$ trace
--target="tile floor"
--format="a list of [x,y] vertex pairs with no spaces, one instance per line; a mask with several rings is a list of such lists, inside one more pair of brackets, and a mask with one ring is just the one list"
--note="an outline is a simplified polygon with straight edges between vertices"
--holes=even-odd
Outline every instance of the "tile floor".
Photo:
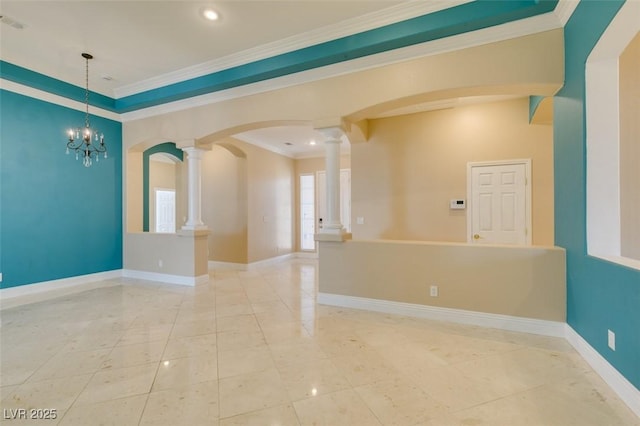
[[[0,392],[3,425],[35,424],[40,425],[316,425],[466,425],[515,426],[519,425],[638,426],[640,422],[565,341],[559,339],[316,305],[317,269],[314,260],[295,260],[249,272],[212,270],[210,284],[189,288],[128,279],[111,280],[103,287],[64,297],[1,311]],[[27,416],[52,414],[30,409],[56,409],[56,420],[20,420],[21,408]]]

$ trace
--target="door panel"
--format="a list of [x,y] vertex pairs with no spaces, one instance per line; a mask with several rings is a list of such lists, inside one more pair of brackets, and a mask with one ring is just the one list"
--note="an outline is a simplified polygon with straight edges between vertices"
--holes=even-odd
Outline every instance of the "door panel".
[[477,244],[527,244],[527,217],[528,211],[526,185],[526,167],[524,163],[515,164],[493,165],[471,166],[471,237],[470,241]]

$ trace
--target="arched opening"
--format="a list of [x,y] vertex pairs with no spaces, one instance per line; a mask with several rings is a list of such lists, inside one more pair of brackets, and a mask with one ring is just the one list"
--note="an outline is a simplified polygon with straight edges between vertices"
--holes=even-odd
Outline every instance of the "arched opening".
[[640,110],[638,99],[640,95],[640,23],[637,18],[640,13],[640,2],[627,2],[622,7],[589,56],[586,66],[587,196],[587,254],[640,269],[640,174],[637,164],[640,160],[640,148],[638,144],[640,133],[637,121]]
[[[142,155],[143,179],[143,232],[175,232],[184,221],[185,213],[185,185],[183,161],[183,151],[177,148],[173,142],[166,142],[152,147],[145,150]],[[169,205],[173,197],[172,207]]]

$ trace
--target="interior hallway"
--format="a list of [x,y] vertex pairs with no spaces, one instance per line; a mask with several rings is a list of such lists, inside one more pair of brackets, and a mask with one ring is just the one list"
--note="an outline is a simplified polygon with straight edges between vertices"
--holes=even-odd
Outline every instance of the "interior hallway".
[[109,280],[104,287],[48,301],[3,310],[0,343],[2,424],[14,426],[29,422],[6,419],[8,409],[25,408],[57,409],[57,420],[31,422],[40,425],[297,425],[563,425],[597,426],[640,425],[640,421],[563,339],[553,338],[317,305],[317,261],[297,259],[252,271],[212,270],[210,283],[192,288],[128,279]]

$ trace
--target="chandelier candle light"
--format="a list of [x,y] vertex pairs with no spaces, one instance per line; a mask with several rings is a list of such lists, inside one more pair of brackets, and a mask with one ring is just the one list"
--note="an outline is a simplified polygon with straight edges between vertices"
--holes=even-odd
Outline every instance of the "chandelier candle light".
[[90,167],[92,164],[92,156],[97,163],[99,160],[99,154],[104,154],[104,158],[107,158],[107,150],[104,141],[104,135],[96,130],[90,127],[89,114],[89,60],[94,58],[91,54],[86,53],[82,53],[82,57],[86,60],[86,71],[85,75],[86,79],[85,100],[86,109],[85,124],[83,128],[70,129],[67,131],[68,139],[66,153],[68,154],[74,150],[76,157],[76,161],[82,155],[84,167]]

